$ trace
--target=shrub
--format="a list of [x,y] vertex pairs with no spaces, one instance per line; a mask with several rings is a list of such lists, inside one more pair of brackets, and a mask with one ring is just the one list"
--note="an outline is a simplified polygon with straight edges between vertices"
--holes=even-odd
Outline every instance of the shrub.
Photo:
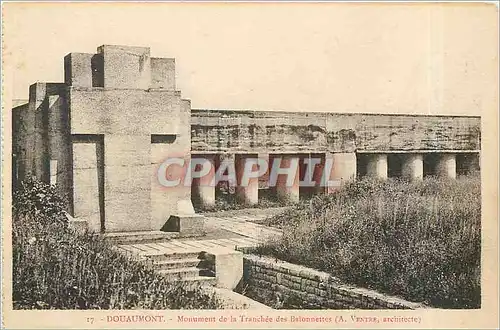
[[347,282],[443,308],[480,308],[481,202],[479,177],[462,177],[457,180],[441,180],[429,178],[421,182],[363,180],[348,184],[334,194],[317,196],[310,201],[301,203],[289,212],[270,219],[267,224],[283,228],[284,234],[282,238],[276,239],[261,247],[259,253],[270,254],[282,259],[326,271]]
[[63,206],[65,202],[56,193],[55,188],[40,182],[30,180],[22,184],[20,190],[14,194],[13,204],[13,304],[15,309],[187,309],[212,309],[220,307],[219,303],[213,295],[209,295],[198,289],[186,290],[180,284],[174,285],[155,273],[151,266],[123,255],[116,251],[98,235],[87,233],[78,236],[68,228]]

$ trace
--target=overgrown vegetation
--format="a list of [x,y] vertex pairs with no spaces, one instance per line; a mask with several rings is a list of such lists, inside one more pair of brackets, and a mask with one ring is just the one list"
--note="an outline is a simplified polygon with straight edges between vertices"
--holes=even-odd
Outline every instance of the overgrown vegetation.
[[174,285],[155,273],[151,267],[114,251],[110,245],[100,237],[89,233],[78,235],[68,228],[68,221],[63,211],[64,201],[57,195],[55,188],[37,181],[28,181],[23,183],[13,198],[13,303],[15,309],[212,309],[219,308],[219,303],[214,296],[207,294],[199,289],[188,291],[179,284]]
[[394,180],[383,181],[365,180],[350,183],[334,194],[318,196],[307,202],[302,202],[287,213],[271,218],[266,224],[283,228],[284,236],[259,248],[258,253],[271,255],[284,260],[329,272],[343,281],[441,308],[480,308],[481,204],[480,177],[461,177],[457,180],[439,180],[435,178],[427,178],[422,182],[412,183]]

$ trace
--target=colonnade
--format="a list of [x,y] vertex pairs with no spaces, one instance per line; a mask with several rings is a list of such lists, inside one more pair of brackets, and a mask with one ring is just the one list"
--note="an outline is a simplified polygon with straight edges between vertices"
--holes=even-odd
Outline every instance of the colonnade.
[[[422,180],[425,172],[443,178],[455,179],[457,175],[457,153],[435,153],[432,163],[427,162],[427,153],[398,153],[398,165],[389,159],[396,153],[345,153],[254,154],[235,154],[229,156],[228,164],[233,163],[236,178],[235,197],[241,203],[250,206],[256,205],[259,200],[259,182],[267,182],[272,194],[279,200],[285,202],[297,202],[302,192],[315,193],[332,192],[347,181],[355,179],[360,175],[359,167],[364,166],[363,175],[386,180],[390,175],[392,167],[398,167],[397,175],[410,180]],[[208,174],[199,179],[194,179],[192,185],[192,196],[206,206],[214,205],[216,198],[216,186],[208,183],[214,179],[221,164],[220,155],[214,154],[192,155],[193,158],[202,158],[201,164],[210,165],[211,169]],[[359,157],[364,157],[363,166],[358,161]],[[471,156],[478,157],[478,153]],[[265,164],[268,168],[261,168]]]

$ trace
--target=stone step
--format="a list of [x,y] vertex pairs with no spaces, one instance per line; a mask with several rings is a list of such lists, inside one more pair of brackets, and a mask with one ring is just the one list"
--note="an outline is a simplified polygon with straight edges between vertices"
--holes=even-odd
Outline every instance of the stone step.
[[182,280],[200,276],[200,269],[195,267],[189,267],[185,268],[170,269],[164,270],[159,270],[158,273],[169,280]]
[[153,243],[157,242],[168,241],[179,237],[179,233],[175,232],[151,231],[137,231],[135,232],[122,232],[104,233],[103,237],[112,244],[120,245],[125,244],[134,244],[138,243],[142,244]]
[[157,260],[153,262],[153,266],[158,270],[166,270],[183,268],[187,268],[196,267],[200,264],[201,260],[197,258],[182,258],[180,259],[175,259]]
[[165,252],[145,253],[140,255],[147,258],[151,260],[155,263],[160,262],[165,262],[177,260],[200,259],[202,259],[206,252],[192,250],[192,251]]

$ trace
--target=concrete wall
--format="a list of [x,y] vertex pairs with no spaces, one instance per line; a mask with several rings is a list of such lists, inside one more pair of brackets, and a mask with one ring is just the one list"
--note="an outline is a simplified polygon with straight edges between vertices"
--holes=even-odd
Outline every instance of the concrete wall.
[[192,115],[192,152],[232,152],[236,153],[263,152],[274,153],[379,151],[480,150],[480,117],[390,115],[325,113],[299,113],[267,111],[193,110]]
[[326,273],[305,267],[277,260],[275,258],[261,257],[254,255],[244,255],[244,286],[249,297],[272,306],[289,309],[413,309],[426,308],[420,304],[406,301],[402,299],[382,294],[375,291],[343,284],[337,279]]
[[99,232],[104,229],[104,221],[105,211],[103,203],[103,181],[104,166],[103,162],[104,154],[104,137],[97,135],[74,135],[72,139],[72,152],[73,190],[74,210],[73,215],[75,219],[87,221],[87,226],[91,231]]
[[66,198],[69,212],[73,214],[73,193],[72,151],[71,144],[71,140],[67,93],[65,88],[61,86],[61,92],[57,95],[48,95],[48,122],[47,133],[48,143],[47,147],[49,166],[49,171],[52,177],[48,179],[52,184],[56,184],[59,193]]
[[13,164],[12,162],[13,170],[13,188],[24,178],[27,177],[28,165],[28,160],[27,156],[28,150],[28,131],[31,126],[29,122],[29,104],[27,103],[13,108],[12,113],[12,131],[13,137],[12,142]]
[[17,169],[17,177],[18,181],[28,177],[35,177],[46,182],[50,182],[51,178],[53,183],[57,183],[57,188],[60,194],[67,199],[68,212],[72,212],[72,204],[71,137],[70,139],[66,85],[56,83],[37,83],[30,86],[30,97],[28,103],[17,107],[13,109],[13,152],[16,156],[16,163],[12,165]]
[[[182,186],[169,188],[161,187],[158,182],[157,171],[159,164],[169,157],[184,157],[189,162],[190,140],[189,122],[190,116],[190,106],[188,101],[181,100],[180,93],[166,90],[158,90],[150,91],[138,89],[84,89],[76,87],[70,89],[69,96],[71,107],[71,134],[104,135],[104,189],[106,216],[106,231],[123,231],[160,229],[170,216],[177,212],[177,200],[190,198],[189,190]],[[162,143],[151,143],[151,135],[162,136],[175,136],[175,141]]]

